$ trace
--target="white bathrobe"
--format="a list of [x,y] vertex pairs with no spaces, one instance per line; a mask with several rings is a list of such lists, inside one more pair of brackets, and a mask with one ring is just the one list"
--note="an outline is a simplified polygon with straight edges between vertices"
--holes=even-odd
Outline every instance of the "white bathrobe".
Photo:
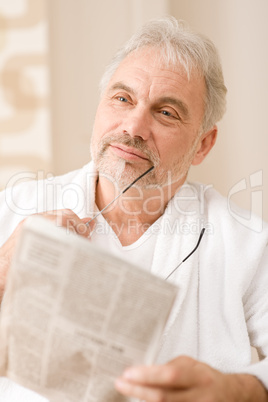
[[[258,217],[246,216],[244,211],[236,209],[228,200],[220,195],[213,189],[200,184],[185,184],[169,203],[162,218],[155,228],[158,234],[154,254],[151,272],[165,278],[189,253],[195,246],[202,227],[207,228],[199,248],[169,279],[178,285],[179,289],[177,300],[166,327],[157,362],[164,362],[182,354],[201,360],[222,371],[231,373],[242,372],[256,375],[268,389],[268,252],[267,248],[268,228]],[[64,208],[70,208],[82,218],[93,215],[94,206],[96,174],[93,164],[91,163],[81,169],[50,180],[20,184],[0,194],[0,246],[4,243],[19,222],[26,216],[33,213]],[[251,366],[251,345],[257,348],[261,361]],[[33,397],[30,401],[39,401]]]

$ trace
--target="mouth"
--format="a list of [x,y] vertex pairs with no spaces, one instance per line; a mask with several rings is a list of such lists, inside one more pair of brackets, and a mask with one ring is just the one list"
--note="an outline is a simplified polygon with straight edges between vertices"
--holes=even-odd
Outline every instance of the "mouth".
[[136,161],[149,161],[148,157],[143,153],[136,148],[131,147],[120,144],[110,144],[110,147],[113,153],[122,158],[127,160]]

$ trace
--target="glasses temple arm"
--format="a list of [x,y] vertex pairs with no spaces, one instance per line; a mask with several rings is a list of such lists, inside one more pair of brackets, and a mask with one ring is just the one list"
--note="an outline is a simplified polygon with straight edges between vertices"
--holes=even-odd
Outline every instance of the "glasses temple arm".
[[173,271],[164,279],[166,280],[181,266],[183,262],[184,262],[196,251],[199,246],[205,231],[205,228],[202,228],[202,229],[199,236],[198,241],[194,249],[182,260],[178,266],[177,265],[175,269],[173,269]]
[[198,241],[195,247],[188,256],[187,256],[181,261],[184,262],[196,251],[197,247],[198,248],[204,234],[205,230],[205,228],[202,228]]

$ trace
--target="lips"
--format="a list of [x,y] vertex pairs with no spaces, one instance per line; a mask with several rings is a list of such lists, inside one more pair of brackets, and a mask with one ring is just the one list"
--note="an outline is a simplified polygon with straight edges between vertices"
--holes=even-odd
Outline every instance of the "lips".
[[136,160],[140,160],[140,159],[148,161],[148,157],[146,155],[136,148],[130,147],[125,145],[119,144],[113,143],[115,144],[110,144],[110,146],[113,152],[119,156],[125,159]]

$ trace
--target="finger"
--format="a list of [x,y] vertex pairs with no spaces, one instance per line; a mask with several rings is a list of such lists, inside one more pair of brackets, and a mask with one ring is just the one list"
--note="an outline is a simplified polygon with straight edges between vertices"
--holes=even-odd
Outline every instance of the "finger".
[[[6,281],[9,268],[10,264],[10,262],[5,256],[1,256],[0,254],[0,304],[2,301],[6,285]],[[1,248],[0,251],[1,253]]]
[[[58,226],[67,228],[67,231],[72,232],[74,232],[78,234],[88,238],[90,236],[91,230],[91,226],[87,226],[82,219],[79,218],[72,210],[68,209],[65,209],[61,210],[57,210],[47,211],[44,213],[38,215],[40,215],[45,217],[55,222],[57,227]],[[88,221],[91,218],[87,218]]]
[[148,386],[129,382],[125,380],[121,377],[115,381],[115,387],[117,391],[124,395],[129,397],[133,397],[147,402],[155,402],[159,401],[172,402],[196,402],[198,399],[192,399],[192,392],[176,390],[169,390],[171,389],[152,387]]
[[145,385],[158,386],[168,387],[173,386],[174,382],[178,380],[179,373],[176,369],[176,373],[172,366],[164,365],[155,365],[153,366],[140,366],[132,367],[124,371],[122,377],[126,380],[133,383],[137,383]]
[[204,382],[208,370],[208,366],[193,359],[186,356],[182,356],[164,365],[142,366],[131,367],[124,372],[122,377],[127,380],[132,382],[154,386],[159,386],[169,388],[179,388],[181,389],[196,386]]
[[196,388],[205,387],[209,384],[213,383],[217,377],[221,373],[210,366],[200,361],[191,358],[187,356],[181,356],[171,361],[167,365],[173,369],[174,369],[174,376],[178,375],[177,376],[177,385],[181,388]]

